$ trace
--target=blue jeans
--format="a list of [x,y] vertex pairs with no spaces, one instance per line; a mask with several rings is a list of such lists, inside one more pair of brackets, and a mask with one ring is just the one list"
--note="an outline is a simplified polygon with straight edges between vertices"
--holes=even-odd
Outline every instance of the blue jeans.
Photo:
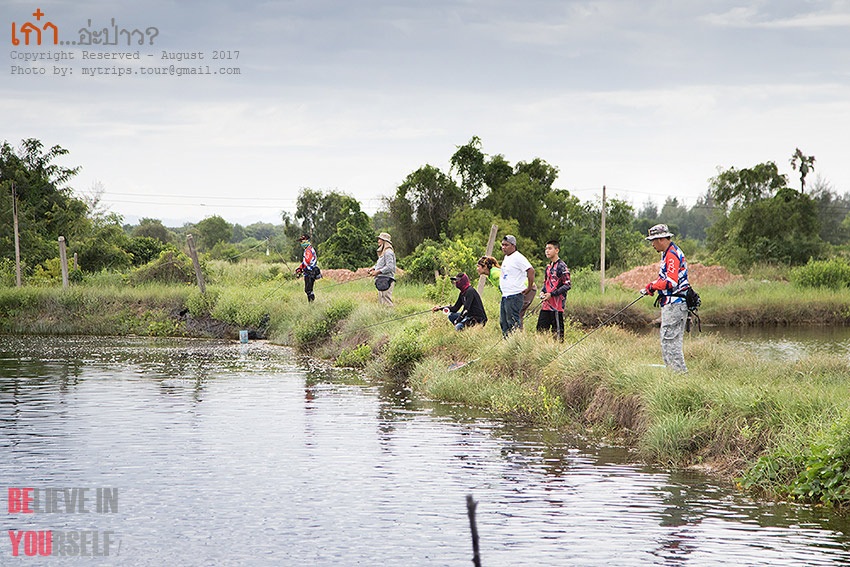
[[515,329],[521,327],[521,318],[520,314],[523,306],[523,295],[520,293],[506,297],[502,297],[500,305],[500,325],[502,332],[505,337]]
[[458,332],[462,330],[466,327],[462,321],[461,314],[458,312],[453,312],[448,314],[448,318]]

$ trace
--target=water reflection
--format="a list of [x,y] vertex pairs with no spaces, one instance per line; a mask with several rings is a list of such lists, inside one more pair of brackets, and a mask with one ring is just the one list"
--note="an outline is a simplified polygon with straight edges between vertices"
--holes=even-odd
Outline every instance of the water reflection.
[[6,486],[113,486],[121,488],[120,514],[84,518],[63,516],[7,517],[8,529],[113,529],[122,541],[122,555],[110,564],[356,565],[467,565],[472,554],[463,499],[471,491],[478,502],[478,524],[484,565],[842,565],[850,562],[847,518],[828,510],[756,502],[699,474],[655,469],[636,464],[629,452],[617,447],[589,447],[580,440],[550,430],[509,425],[472,410],[416,399],[402,383],[371,384],[352,372],[341,372],[268,345],[137,339],[54,339],[0,337],[0,483]]

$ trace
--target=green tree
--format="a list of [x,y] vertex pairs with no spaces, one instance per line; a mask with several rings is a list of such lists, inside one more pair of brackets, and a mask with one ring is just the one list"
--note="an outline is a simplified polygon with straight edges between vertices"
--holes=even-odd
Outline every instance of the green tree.
[[339,222],[344,219],[361,212],[361,205],[356,199],[346,194],[334,191],[324,192],[305,188],[300,191],[296,204],[295,219],[302,221],[296,226],[290,225],[288,236],[297,238],[302,232],[310,235],[314,243],[322,243],[336,233]]
[[167,228],[163,224],[161,220],[149,218],[143,218],[139,220],[139,225],[133,228],[132,236],[137,237],[145,237],[155,239],[164,244],[174,241],[174,234]]
[[733,167],[721,172],[709,182],[711,195],[718,204],[725,207],[730,205],[746,206],[771,196],[778,190],[787,186],[787,177],[779,173],[777,167],[774,162],[766,162],[755,166],[739,170]]
[[823,253],[823,242],[819,235],[819,224],[816,204],[810,197],[787,187],[782,187],[771,197],[762,198],[746,204],[738,204],[708,229],[709,246],[724,263],[738,269],[746,269],[758,262],[777,262],[789,265],[805,264],[811,258],[819,258]]
[[146,236],[132,236],[126,246],[126,251],[131,254],[132,259],[131,261],[133,266],[140,266],[148,263],[157,258],[161,252],[165,249],[165,244],[158,239]]
[[805,193],[805,180],[809,172],[814,169],[815,156],[805,156],[800,149],[796,148],[794,153],[791,158],[790,162],[792,169],[797,170],[799,166],[801,186],[801,193]]
[[458,174],[461,178],[460,188],[469,203],[474,203],[480,197],[486,176],[486,157],[481,150],[481,142],[478,136],[474,136],[467,144],[459,147],[450,160],[451,166],[450,171]]
[[321,267],[330,268],[341,268],[355,270],[360,267],[371,266],[375,259],[375,233],[366,214],[359,211],[341,220],[338,224],[336,233],[319,245],[319,257]]
[[[88,229],[87,208],[84,202],[72,196],[72,190],[66,183],[79,172],[79,167],[70,168],[57,165],[55,161],[69,152],[57,145],[45,150],[42,142],[33,138],[22,140],[20,148],[16,151],[7,141],[0,145],[0,187],[6,203],[10,203],[13,184],[17,198],[21,255],[25,265],[34,266],[59,255],[57,240],[60,235],[72,242]],[[14,258],[14,239],[11,207],[7,207],[6,219],[0,225],[0,255]]]
[[201,248],[208,251],[213,249],[218,242],[230,242],[233,231],[233,226],[218,215],[213,215],[202,220],[195,225],[194,230],[199,235]]
[[819,178],[815,181],[810,195],[817,206],[820,225],[820,235],[822,239],[834,245],[846,244],[850,239],[850,222],[845,222],[850,214],[850,193],[839,195],[835,192],[830,184]]
[[113,213],[105,215],[93,222],[90,232],[76,242],[69,242],[69,251],[77,253],[80,267],[83,271],[94,272],[106,269],[111,270],[122,270],[131,266],[133,262],[133,255],[127,250],[131,249],[130,241],[122,227],[122,218],[118,215]]
[[448,221],[452,214],[464,204],[463,192],[449,176],[433,166],[427,165],[408,175],[404,182],[398,187],[395,196],[390,200],[389,209],[395,233],[392,243],[401,257],[408,254],[422,241],[429,238],[435,240],[447,229]]

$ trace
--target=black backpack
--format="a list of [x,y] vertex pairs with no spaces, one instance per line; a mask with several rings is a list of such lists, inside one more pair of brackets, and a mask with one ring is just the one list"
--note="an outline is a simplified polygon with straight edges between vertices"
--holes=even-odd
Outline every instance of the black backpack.
[[[672,295],[675,297],[681,297],[685,299],[688,312],[688,316],[686,322],[686,332],[690,332],[691,324],[692,319],[696,323],[698,331],[701,332],[701,321],[698,312],[698,310],[701,305],[701,299],[698,293],[692,287],[688,287],[684,292]],[[656,307],[661,299],[660,294],[656,299]]]

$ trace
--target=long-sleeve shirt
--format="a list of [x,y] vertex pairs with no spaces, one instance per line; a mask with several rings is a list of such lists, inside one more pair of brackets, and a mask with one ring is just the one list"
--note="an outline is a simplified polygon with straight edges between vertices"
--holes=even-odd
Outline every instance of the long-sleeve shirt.
[[542,303],[542,310],[564,312],[564,304],[567,293],[571,288],[571,282],[570,273],[568,268],[563,260],[559,259],[557,261],[548,264],[545,271],[545,278],[543,284],[543,293],[549,293],[551,296]]
[[683,296],[689,285],[687,263],[683,253],[672,241],[663,256],[660,266],[658,279],[649,284],[648,288],[654,291],[658,291],[660,296],[660,305],[663,306],[669,303],[677,303],[685,301]]
[[460,314],[471,318],[480,324],[486,323],[488,319],[480,296],[474,287],[468,286],[466,290],[460,293],[454,306],[450,306],[449,310],[455,313],[460,310]]
[[394,252],[392,249],[387,249],[378,259],[373,269],[381,275],[385,275],[390,277],[394,277],[396,270],[396,260]]

